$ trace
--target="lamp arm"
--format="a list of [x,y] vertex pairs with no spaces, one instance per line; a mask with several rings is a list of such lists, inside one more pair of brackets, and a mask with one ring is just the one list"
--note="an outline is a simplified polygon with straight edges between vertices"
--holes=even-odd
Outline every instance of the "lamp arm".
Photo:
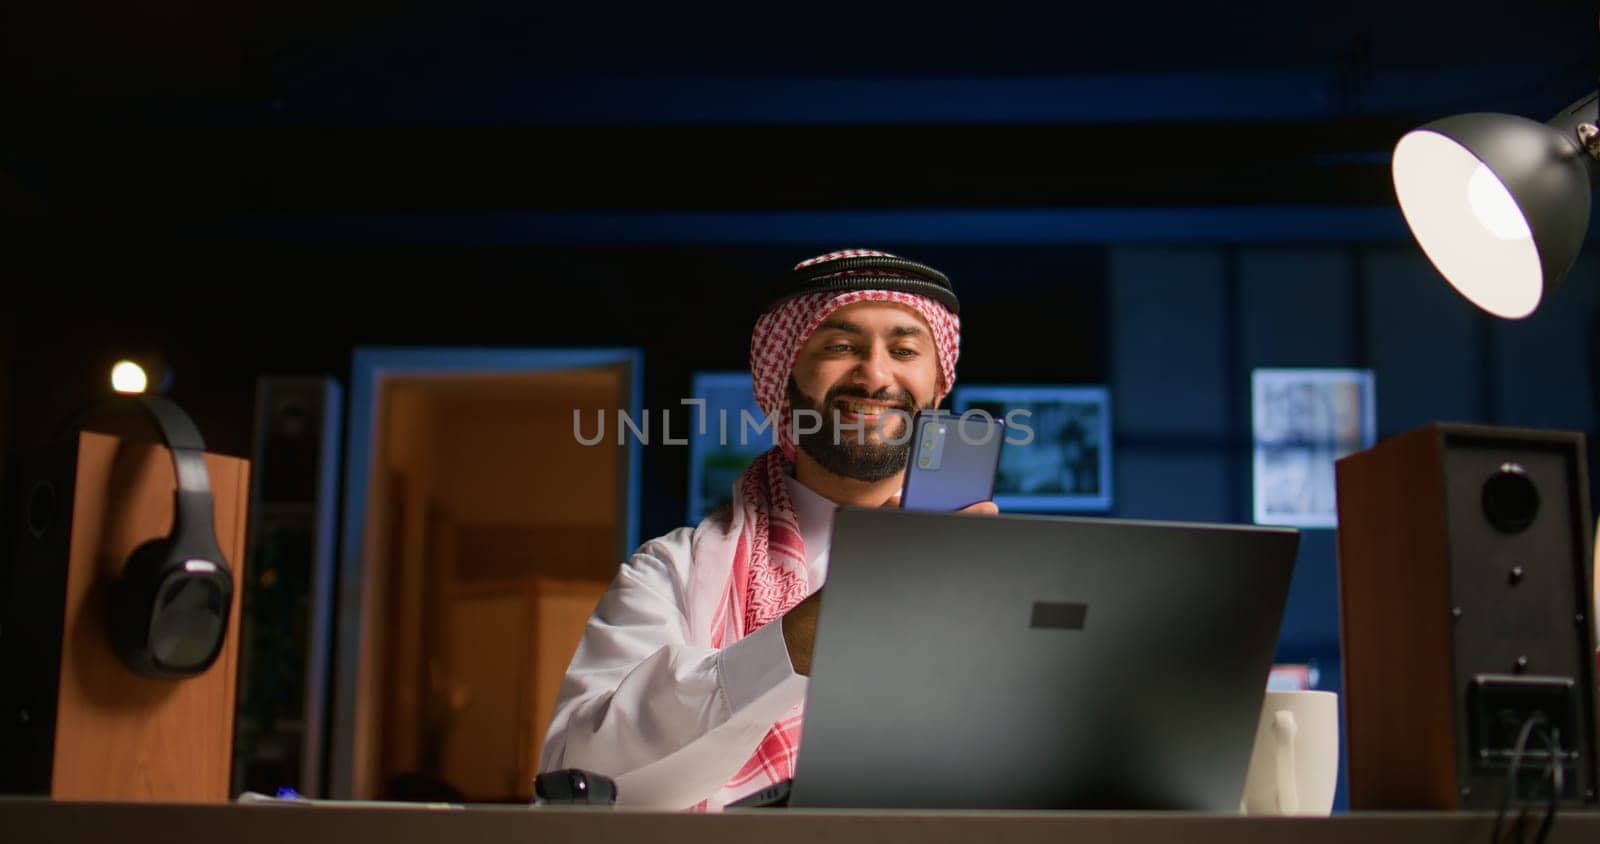
[[1585,163],[1588,168],[1592,185],[1600,183],[1600,91],[1592,91],[1563,109],[1546,123],[1561,132],[1566,137],[1573,138],[1580,149],[1587,153]]

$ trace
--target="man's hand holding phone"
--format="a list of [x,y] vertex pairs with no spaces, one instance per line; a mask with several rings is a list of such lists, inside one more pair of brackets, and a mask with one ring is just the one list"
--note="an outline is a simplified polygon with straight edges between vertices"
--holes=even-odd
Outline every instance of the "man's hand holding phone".
[[1006,434],[1005,423],[979,411],[959,416],[946,411],[920,411],[912,421],[912,438],[902,491],[894,500],[901,508],[934,511],[997,514],[999,509],[993,502],[999,459]]

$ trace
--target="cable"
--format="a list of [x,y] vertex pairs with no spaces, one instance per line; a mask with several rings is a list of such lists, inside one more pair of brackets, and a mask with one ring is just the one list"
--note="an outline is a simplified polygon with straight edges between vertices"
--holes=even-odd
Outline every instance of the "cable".
[[1561,756],[1559,728],[1552,727],[1549,733],[1542,729],[1538,731],[1545,742],[1550,754],[1550,767],[1552,787],[1548,808],[1535,837],[1535,844],[1543,844],[1551,828],[1559,806],[1560,797],[1564,790],[1564,764]]
[[1526,752],[1526,745],[1535,727],[1545,721],[1545,716],[1540,712],[1535,712],[1522,723],[1513,751],[1507,778],[1507,783],[1496,818],[1490,844],[1499,844],[1505,814],[1514,793],[1518,791],[1517,774],[1523,757]]

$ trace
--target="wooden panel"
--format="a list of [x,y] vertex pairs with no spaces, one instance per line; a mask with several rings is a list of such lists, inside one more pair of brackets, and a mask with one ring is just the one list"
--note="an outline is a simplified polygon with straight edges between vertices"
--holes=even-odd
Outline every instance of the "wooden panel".
[[609,580],[619,564],[612,554],[615,530],[609,525],[559,524],[501,524],[463,523],[455,526],[456,553],[451,575],[457,583],[496,582],[535,575],[568,580]]
[[384,694],[369,702],[382,735],[379,745],[379,786],[391,782],[396,775],[413,770],[419,762],[419,689],[421,681],[421,604],[426,593],[420,586],[422,543],[409,541],[414,530],[426,528],[426,520],[412,517],[418,509],[412,499],[415,490],[404,470],[389,470],[387,504],[382,526],[387,534],[384,569],[387,573],[385,605],[380,619]]
[[481,594],[457,594],[450,599],[450,655],[446,681],[448,716],[442,763],[442,775],[471,801],[502,801],[531,788],[531,780],[524,786],[524,765],[517,739],[528,716],[526,686],[532,606],[527,589],[510,588]]
[[1455,743],[1456,707],[1453,694],[1448,569],[1439,430],[1433,425],[1383,442],[1374,447],[1336,462],[1342,643],[1350,805],[1352,810],[1451,808],[1457,807]]
[[[170,450],[95,433],[83,433],[80,440],[65,613],[52,790],[53,797],[118,801],[219,802],[229,799],[241,590],[235,587],[226,645],[216,662],[200,677],[179,681],[142,678],[120,663],[106,634],[109,586],[132,551],[146,540],[166,535],[172,525],[175,481]],[[248,461],[209,453],[205,459],[214,497],[217,540],[238,584],[246,577],[244,553],[249,481]]]
[[529,749],[529,768],[536,768],[544,738],[552,718],[554,705],[561,684],[582,636],[585,625],[608,585],[608,581],[575,581],[540,577],[537,581],[537,625],[533,718]]

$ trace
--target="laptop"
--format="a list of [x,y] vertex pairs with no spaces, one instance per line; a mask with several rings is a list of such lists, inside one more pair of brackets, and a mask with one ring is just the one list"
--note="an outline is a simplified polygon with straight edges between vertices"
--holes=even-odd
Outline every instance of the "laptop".
[[892,509],[842,508],[837,512],[794,779],[752,795],[728,807],[1121,810],[1237,812],[1299,542],[1299,531],[1284,528],[1022,515],[985,516]]

